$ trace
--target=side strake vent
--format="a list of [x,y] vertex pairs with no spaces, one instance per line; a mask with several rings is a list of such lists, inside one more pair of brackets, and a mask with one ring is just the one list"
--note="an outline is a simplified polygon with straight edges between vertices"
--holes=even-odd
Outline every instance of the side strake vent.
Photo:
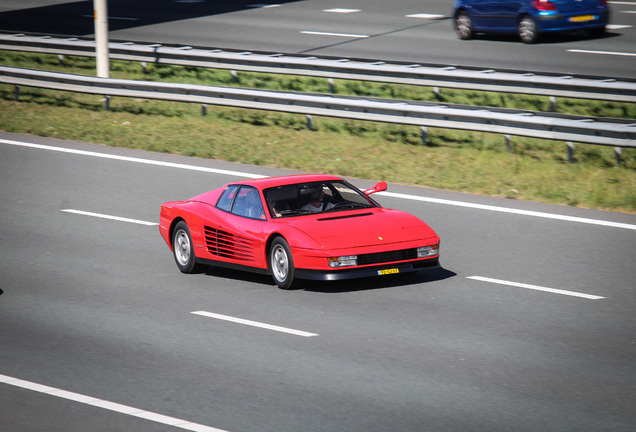
[[219,257],[245,261],[254,261],[254,243],[250,240],[244,237],[238,236],[225,231],[204,226],[207,249],[211,254]]

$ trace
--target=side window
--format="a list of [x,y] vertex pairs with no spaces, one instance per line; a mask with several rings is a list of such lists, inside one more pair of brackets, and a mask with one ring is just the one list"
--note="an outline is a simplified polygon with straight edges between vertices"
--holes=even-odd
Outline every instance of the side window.
[[265,216],[262,203],[257,189],[249,186],[242,186],[235,199],[234,204],[232,207],[232,213],[241,216],[257,219],[265,219]]
[[232,185],[228,186],[221,196],[217,203],[216,207],[222,210],[229,212],[234,198],[238,189],[238,185]]

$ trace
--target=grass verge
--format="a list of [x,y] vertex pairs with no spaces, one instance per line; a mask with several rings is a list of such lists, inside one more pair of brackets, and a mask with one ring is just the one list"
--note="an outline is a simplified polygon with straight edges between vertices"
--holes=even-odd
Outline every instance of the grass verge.
[[[199,105],[158,101],[112,98],[110,111],[104,110],[104,100],[95,96],[28,88],[21,89],[19,102],[15,102],[13,86],[0,85],[0,130],[83,141],[115,146],[339,175],[509,198],[636,213],[636,150],[623,149],[622,164],[617,166],[613,148],[575,143],[575,163],[568,163],[566,143],[518,137],[513,137],[511,149],[507,151],[504,136],[429,128],[427,145],[422,145],[420,127],[314,117],[308,130],[305,116],[243,109],[208,107],[207,116],[202,116]],[[317,92],[329,92],[327,80],[297,77],[241,73],[237,82],[233,82],[230,72],[152,64],[144,74],[139,64],[128,62],[111,62],[111,77],[120,78]],[[548,111],[549,98],[449,90],[443,88],[439,96],[430,88],[336,81],[336,93],[505,107]],[[61,65],[58,56],[0,52],[0,64],[94,75],[94,60],[67,56]],[[579,115],[636,118],[635,104],[625,104],[559,99],[559,111]]]

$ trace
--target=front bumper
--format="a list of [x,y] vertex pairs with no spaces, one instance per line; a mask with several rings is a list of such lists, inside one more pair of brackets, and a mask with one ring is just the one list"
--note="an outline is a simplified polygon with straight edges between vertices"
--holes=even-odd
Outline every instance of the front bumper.
[[395,274],[412,272],[424,269],[440,268],[439,259],[439,255],[437,257],[403,263],[378,265],[360,268],[347,268],[336,270],[321,270],[303,269],[299,268],[295,269],[295,276],[301,279],[328,281],[340,280],[380,276],[383,270],[388,271],[387,274]]

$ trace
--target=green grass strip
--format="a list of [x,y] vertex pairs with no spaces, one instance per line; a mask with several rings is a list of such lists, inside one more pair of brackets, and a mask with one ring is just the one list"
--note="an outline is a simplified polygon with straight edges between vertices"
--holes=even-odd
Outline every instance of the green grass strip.
[[[319,117],[313,116],[310,130],[305,116],[265,111],[207,106],[207,116],[201,116],[201,106],[193,104],[121,98],[112,98],[110,112],[104,109],[104,99],[95,96],[30,88],[20,88],[20,101],[14,102],[14,86],[0,85],[0,130],[153,151],[376,180],[516,199],[636,213],[636,150],[623,148],[621,165],[617,165],[614,148],[575,143],[575,163],[567,163],[567,143],[513,136],[510,152],[502,135],[429,128],[427,145],[422,145],[420,127]],[[326,79],[246,73],[239,73],[235,83],[230,71],[151,64],[144,73],[140,63],[112,61],[111,77],[116,78],[329,93],[329,85]],[[336,80],[336,94],[418,100],[546,111],[550,109],[549,98],[529,96],[441,89],[439,96],[431,88]],[[0,64],[61,72],[95,75],[94,59],[66,56],[61,63],[57,56],[0,51]],[[636,105],[597,101],[558,99],[556,108],[563,113],[599,117],[636,118]]]

